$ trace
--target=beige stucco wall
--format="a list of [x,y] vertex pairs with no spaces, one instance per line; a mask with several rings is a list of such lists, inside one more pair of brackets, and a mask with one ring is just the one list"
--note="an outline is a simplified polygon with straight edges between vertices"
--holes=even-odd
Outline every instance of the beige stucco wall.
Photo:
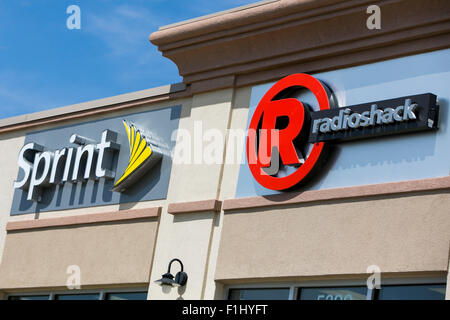
[[[235,195],[240,167],[241,165],[245,141],[239,141],[239,134],[238,130],[243,130],[247,127],[248,113],[251,91],[251,87],[244,87],[236,90],[233,101],[232,116],[230,124],[230,129],[227,140],[225,160],[223,170],[223,177],[221,181],[219,199],[233,199]],[[214,281],[214,277],[216,270],[217,259],[220,248],[220,241],[224,215],[223,211],[218,213],[213,228],[211,240],[211,247],[207,270],[204,296],[203,299],[222,299],[223,287],[221,283]]]
[[152,258],[158,222],[155,218],[151,220],[115,223],[103,223],[91,225],[41,229],[30,231],[17,231],[8,233],[6,239],[3,262],[0,268],[0,288],[5,289],[58,287],[65,286],[68,278],[67,268],[72,265],[78,265],[81,271],[81,286],[120,284],[140,284],[148,282],[150,270],[149,268]]
[[[183,215],[174,216],[167,213],[167,206],[162,213],[159,233],[149,289],[149,299],[200,299],[204,296],[205,277],[210,249],[211,238],[216,214],[212,212],[198,213],[190,213]],[[174,163],[172,170],[167,203],[193,201],[217,198],[221,181],[221,170],[222,166],[221,162],[206,165],[201,163]],[[192,133],[192,137],[194,140],[194,128],[201,125],[204,132],[209,129],[217,129],[224,137],[229,124],[234,90],[228,89],[199,95],[193,97],[192,106],[183,106],[182,116],[179,127],[181,130],[185,129]],[[169,261],[174,258],[181,259],[189,277],[187,285],[179,291],[175,288],[163,288],[153,282],[166,272]],[[173,264],[175,274],[179,269],[178,264]],[[194,144],[192,144],[192,156],[194,156]]]
[[340,201],[330,201],[292,206],[266,208],[262,210],[246,210],[225,215],[218,261],[215,278],[219,280],[277,278],[290,277],[365,274],[368,266],[377,264],[383,273],[437,271],[446,272],[448,268],[448,257],[450,234],[450,220],[448,216],[448,209],[450,205],[450,192],[443,191],[411,195],[378,197]]
[[[173,202],[181,202],[211,199],[215,199],[218,194],[218,190],[221,176],[222,158],[222,154],[218,158],[218,163],[205,163],[203,160],[205,154],[210,154],[208,147],[212,145],[211,140],[208,140],[207,132],[214,133],[215,130],[224,138],[230,121],[230,113],[233,96],[233,89],[228,89],[196,95],[192,98],[192,105],[186,104],[183,108],[179,126],[180,131],[177,140],[177,148],[182,146],[184,142],[180,132],[189,132],[191,139],[191,148],[190,157],[175,157],[171,175],[171,179],[169,188],[168,201]],[[179,149],[174,151],[177,155],[183,152]],[[195,147],[203,145],[200,149]]]
[[19,131],[6,134],[0,135],[0,150],[2,150],[2,157],[0,169],[0,175],[3,179],[0,179],[0,202],[1,206],[0,215],[0,264],[2,260],[2,255],[6,233],[6,225],[9,218],[9,212],[13,197],[14,190],[13,188],[13,184],[17,176],[18,169],[17,166],[17,158],[21,148],[22,148],[24,141],[24,133]]

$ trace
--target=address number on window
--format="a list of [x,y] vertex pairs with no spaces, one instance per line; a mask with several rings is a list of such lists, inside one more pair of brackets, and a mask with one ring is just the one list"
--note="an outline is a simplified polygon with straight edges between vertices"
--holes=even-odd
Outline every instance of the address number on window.
[[318,295],[317,300],[353,300],[353,298],[351,294],[341,295],[340,294],[334,295],[327,295],[321,294],[323,295]]

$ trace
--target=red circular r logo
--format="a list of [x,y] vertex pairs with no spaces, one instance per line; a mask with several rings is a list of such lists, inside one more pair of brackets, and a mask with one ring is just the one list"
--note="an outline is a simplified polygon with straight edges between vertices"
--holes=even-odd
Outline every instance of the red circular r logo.
[[[312,171],[324,149],[325,142],[314,143],[307,154],[302,154],[298,147],[306,142],[310,129],[309,124],[309,110],[298,100],[294,98],[282,98],[289,89],[302,87],[311,91],[318,101],[320,110],[330,109],[330,105],[327,92],[319,80],[307,74],[293,74],[282,79],[273,85],[260,101],[252,117],[247,138],[247,161],[253,176],[263,187],[274,190],[283,190],[291,188],[299,184]],[[290,166],[296,169],[283,176],[279,175],[280,159],[283,166]]]

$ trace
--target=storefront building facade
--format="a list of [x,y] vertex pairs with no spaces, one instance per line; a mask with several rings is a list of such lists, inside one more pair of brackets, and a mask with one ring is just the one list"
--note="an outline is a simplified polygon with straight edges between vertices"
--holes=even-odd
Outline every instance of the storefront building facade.
[[[450,136],[449,125],[450,77],[450,6],[446,0],[350,1],[322,0],[300,1],[262,1],[256,4],[160,28],[149,40],[177,65],[184,82],[13,118],[0,120],[0,147],[3,152],[0,187],[0,296],[5,299],[265,299],[449,299],[450,205]],[[279,156],[268,153],[269,163],[253,167],[248,128],[263,129],[271,111],[261,109],[265,100],[279,102],[271,127],[280,132]],[[189,278],[184,286],[174,287],[157,284],[173,258],[180,259]],[[381,11],[381,29],[367,28],[367,6],[377,4]],[[365,285],[370,277],[381,277],[381,289],[373,290]],[[304,127],[287,142],[292,122]],[[288,156],[291,146],[297,147],[294,161]],[[179,272],[179,264],[172,264],[172,274]],[[291,112],[301,100],[301,111]],[[260,149],[264,138],[260,134],[257,139]],[[283,166],[273,170],[275,161]],[[362,121],[366,110],[367,124]]]

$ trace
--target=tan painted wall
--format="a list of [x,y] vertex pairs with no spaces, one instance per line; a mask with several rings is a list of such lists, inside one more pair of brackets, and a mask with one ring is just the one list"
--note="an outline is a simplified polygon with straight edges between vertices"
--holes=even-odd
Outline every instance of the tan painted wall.
[[[238,138],[234,141],[232,135],[229,135],[226,150],[225,161],[223,169],[223,178],[221,182],[219,199],[233,199],[235,195],[240,167],[243,160],[242,157],[245,144],[239,145]],[[214,225],[212,234],[210,255],[207,269],[204,299],[222,299],[222,295],[223,287],[221,283],[214,281],[214,275],[216,271],[216,267],[217,259],[220,248],[220,244],[221,232],[223,224],[223,212],[217,214],[217,219]],[[251,91],[251,87],[245,87],[236,90],[233,103],[232,113],[232,117],[230,125],[230,130],[242,130],[247,127],[248,113]]]
[[332,201],[294,206],[276,207],[256,211],[246,210],[225,215],[218,261],[215,278],[221,280],[256,278],[272,278],[310,276],[365,274],[368,266],[374,264],[379,266],[382,272],[447,271],[450,232],[450,220],[447,215],[450,204],[450,192],[442,192],[398,196],[392,196],[340,201]]
[[1,206],[0,215],[0,264],[2,260],[2,255],[6,233],[5,227],[9,218],[9,212],[13,197],[14,190],[13,188],[13,184],[17,176],[18,169],[17,166],[17,159],[24,142],[24,137],[23,132],[15,132],[1,135],[0,136],[0,150],[2,150],[2,158],[0,168],[0,187],[0,202]]
[[[187,163],[175,163],[172,169],[169,190],[168,201],[173,202],[181,202],[211,199],[215,199],[218,194],[222,164],[220,156],[219,163],[206,164],[200,159],[195,158],[197,150],[209,155],[207,147],[212,145],[205,138],[204,149],[196,149],[194,139],[199,136],[202,140],[201,134],[206,132],[211,129],[218,130],[224,137],[229,124],[230,118],[231,103],[233,98],[233,89],[227,89],[214,92],[197,95],[193,97],[191,106],[187,104],[183,106],[182,115],[179,125],[180,131],[186,130],[190,133],[193,142],[191,145],[191,160]],[[181,146],[182,139],[176,138],[180,142],[177,146]],[[174,151],[178,153],[178,149]]]
[[6,239],[3,262],[0,268],[0,288],[5,289],[58,287],[65,286],[68,278],[67,269],[69,265],[76,265],[80,267],[81,273],[81,286],[120,284],[140,284],[148,282],[150,270],[150,266],[157,229],[157,219],[135,222],[106,223],[84,226],[39,229],[32,231],[21,231],[8,233]]
[[[201,299],[204,293],[205,275],[210,249],[210,245],[215,214],[211,212],[201,213],[190,213],[185,215],[173,216],[167,213],[167,207],[164,207],[161,218],[159,233],[149,289],[149,299]],[[217,198],[221,181],[221,164],[206,164],[173,164],[167,202],[181,202],[212,199]],[[233,90],[229,89],[194,96],[191,108],[183,105],[182,117],[179,128],[188,130],[193,133],[195,124],[201,123],[204,131],[210,128],[218,129],[224,136],[229,125],[229,121],[233,96]],[[171,289],[161,287],[153,282],[166,272],[168,264],[173,257],[181,259],[189,277],[187,285],[179,291],[175,288]],[[179,271],[179,265],[173,264],[174,272]]]

